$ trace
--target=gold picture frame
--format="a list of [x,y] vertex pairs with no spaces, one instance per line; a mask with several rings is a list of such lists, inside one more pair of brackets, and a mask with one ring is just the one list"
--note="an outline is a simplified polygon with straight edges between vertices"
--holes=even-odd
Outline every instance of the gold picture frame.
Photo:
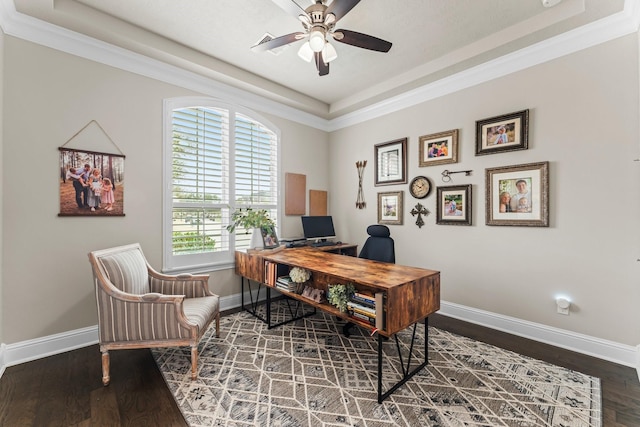
[[457,163],[458,159],[458,129],[455,129],[447,131],[419,137],[419,167],[432,166],[453,163]]
[[396,192],[386,192],[378,193],[378,224],[399,225],[403,225],[403,191],[398,191]]
[[486,190],[485,194],[486,218],[486,225],[509,226],[530,226],[545,227],[549,226],[549,162],[534,163],[491,168],[486,169],[485,174]]

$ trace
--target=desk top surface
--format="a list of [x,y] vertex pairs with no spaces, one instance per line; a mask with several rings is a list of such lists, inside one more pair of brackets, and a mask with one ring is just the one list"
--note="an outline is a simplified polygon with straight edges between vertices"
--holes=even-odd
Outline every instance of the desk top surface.
[[434,275],[439,275],[438,271],[375,261],[366,259],[329,253],[317,250],[319,248],[296,248],[282,250],[272,254],[262,254],[263,259],[270,261],[304,268],[314,272],[318,272],[341,278],[345,280],[368,285],[372,285],[381,288],[388,288],[400,285]]

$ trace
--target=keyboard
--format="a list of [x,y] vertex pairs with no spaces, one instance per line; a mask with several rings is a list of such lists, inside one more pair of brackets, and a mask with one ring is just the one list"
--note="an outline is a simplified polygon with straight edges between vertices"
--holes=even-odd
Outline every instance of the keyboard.
[[331,246],[335,245],[335,243],[331,241],[326,241],[324,242],[316,242],[311,244],[312,247],[318,247]]

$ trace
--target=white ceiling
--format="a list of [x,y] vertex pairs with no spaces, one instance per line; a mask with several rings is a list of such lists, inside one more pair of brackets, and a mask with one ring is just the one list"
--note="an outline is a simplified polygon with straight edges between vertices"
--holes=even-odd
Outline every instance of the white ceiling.
[[[267,32],[275,37],[302,30],[302,23],[269,0],[15,0],[16,11],[144,55],[170,63],[277,100],[282,100],[304,110],[330,118],[364,107],[387,97],[399,94],[599,20],[624,10],[625,0],[564,0],[552,7],[545,8],[540,0],[362,0],[335,26],[372,35],[394,43],[389,53],[375,52],[332,41],[339,57],[330,64],[330,75],[319,76],[313,63],[306,63],[296,55],[302,40],[287,46],[277,56],[269,52],[257,53],[250,50]],[[303,9],[312,4],[312,0],[295,0]]]

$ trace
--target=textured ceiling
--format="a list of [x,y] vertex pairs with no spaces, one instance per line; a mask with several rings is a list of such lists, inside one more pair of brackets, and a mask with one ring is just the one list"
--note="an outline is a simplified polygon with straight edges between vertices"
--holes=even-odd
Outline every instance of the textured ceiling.
[[[342,114],[517,50],[621,11],[625,0],[564,0],[555,6],[546,9],[539,0],[361,0],[335,27],[366,33],[393,42],[389,53],[375,52],[332,41],[339,57],[330,64],[330,75],[319,76],[313,63],[304,62],[296,55],[302,40],[289,45],[276,55],[269,52],[257,53],[249,49],[267,33],[278,36],[302,30],[302,23],[269,0],[14,0],[18,11],[109,43],[213,77],[238,87],[260,91],[274,98],[297,99],[300,105],[308,104],[309,110],[325,109],[328,114]],[[312,4],[311,0],[295,0],[303,9]]]

